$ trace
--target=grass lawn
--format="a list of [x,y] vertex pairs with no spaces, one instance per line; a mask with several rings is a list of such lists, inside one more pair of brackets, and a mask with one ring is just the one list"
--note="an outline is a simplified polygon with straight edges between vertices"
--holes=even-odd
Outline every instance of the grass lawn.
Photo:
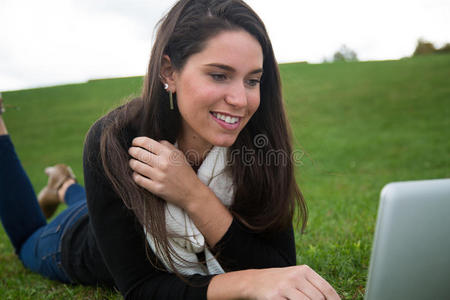
[[[379,191],[387,182],[394,181],[450,177],[450,55],[437,55],[397,61],[343,63],[313,65],[307,64],[282,64],[281,69],[286,106],[294,135],[297,152],[302,154],[296,168],[298,181],[309,205],[309,223],[305,234],[296,236],[298,264],[308,264],[330,282],[345,299],[361,299],[364,292],[378,204]],[[82,150],[85,133],[96,119],[133,95],[137,95],[142,84],[142,77],[90,81],[86,83],[2,93],[8,109],[5,119],[22,162],[37,192],[47,183],[43,171],[46,166],[63,162],[71,165],[82,183]],[[97,288],[65,285],[47,280],[25,269],[15,255],[4,231],[0,227],[0,299],[120,299],[118,292]]]

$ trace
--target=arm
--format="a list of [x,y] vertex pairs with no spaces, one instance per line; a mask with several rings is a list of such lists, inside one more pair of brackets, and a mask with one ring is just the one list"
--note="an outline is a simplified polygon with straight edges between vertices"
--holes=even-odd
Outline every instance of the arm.
[[187,161],[182,152],[166,141],[159,142],[147,137],[133,138],[132,146],[129,150],[129,154],[134,158],[130,160],[130,166],[134,172],[133,178],[137,184],[167,201],[180,207],[187,212],[208,243],[218,255],[218,259],[226,270],[240,270],[250,268],[282,267],[295,265],[296,261],[295,245],[292,227],[280,232],[269,234],[258,234],[246,228],[237,220],[208,187],[201,182]]
[[[194,286],[189,285],[174,275],[157,269],[151,264],[146,255],[145,238],[143,230],[132,211],[126,208],[121,199],[116,195],[104,174],[100,157],[99,144],[102,127],[102,121],[98,121],[91,129],[87,135],[83,157],[88,208],[91,220],[91,225],[96,237],[97,244],[104,260],[119,290],[126,299],[206,299],[206,290],[211,276],[195,276],[188,278],[193,282]],[[150,251],[150,260],[157,262],[156,256]]]
[[188,213],[198,228],[205,236],[209,244],[214,252],[219,254],[218,259],[223,267],[229,271],[240,270],[255,268],[268,268],[292,266],[296,264],[295,242],[293,227],[271,234],[258,234],[245,227],[237,218],[233,218],[229,211],[220,201],[209,188],[203,185],[195,189],[196,192],[186,209]]
[[[133,213],[126,208],[121,200],[113,191],[103,173],[99,156],[99,139],[101,132],[101,123],[96,123],[90,131],[87,137],[84,154],[85,177],[88,205],[93,229],[102,257],[111,273],[115,282],[125,299],[274,299],[280,296],[297,299],[299,296],[306,295],[313,299],[319,299],[321,294],[326,295],[328,299],[338,299],[337,295],[328,283],[306,266],[297,266],[289,268],[285,268],[238,271],[214,276],[216,277],[195,275],[187,278],[193,285],[188,284],[174,275],[155,268],[146,257],[144,232]],[[230,241],[223,239],[230,235],[231,242],[239,241],[234,235],[241,238],[259,239],[259,237],[240,233],[234,234],[233,224],[237,224],[234,220],[222,239],[228,245]],[[152,261],[158,263],[153,253],[149,253]]]
[[318,299],[339,300],[339,296],[329,283],[308,266],[304,265],[285,268],[277,268],[254,270],[237,271],[218,275],[213,278],[209,286],[207,296],[208,300],[243,299]]

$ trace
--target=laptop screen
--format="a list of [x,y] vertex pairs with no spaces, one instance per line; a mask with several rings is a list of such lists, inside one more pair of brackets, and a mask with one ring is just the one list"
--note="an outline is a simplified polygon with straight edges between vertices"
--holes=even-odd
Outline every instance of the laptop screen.
[[392,299],[450,299],[450,179],[414,181],[390,183],[383,188],[381,194],[374,240],[372,251],[365,300]]

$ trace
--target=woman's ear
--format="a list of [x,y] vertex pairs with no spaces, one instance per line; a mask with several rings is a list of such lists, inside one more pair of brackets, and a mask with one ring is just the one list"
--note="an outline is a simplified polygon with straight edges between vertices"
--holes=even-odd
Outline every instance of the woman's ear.
[[164,54],[162,60],[161,64],[160,77],[163,84],[168,84],[168,89],[173,92],[175,92],[175,88],[176,78],[175,73],[176,71],[172,64],[169,56]]

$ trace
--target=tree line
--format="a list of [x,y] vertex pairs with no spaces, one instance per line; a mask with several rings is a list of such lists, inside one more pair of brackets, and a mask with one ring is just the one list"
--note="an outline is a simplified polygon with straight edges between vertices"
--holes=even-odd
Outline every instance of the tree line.
[[[433,43],[430,42],[423,39],[418,39],[417,44],[412,56],[428,55],[433,54],[450,53],[450,43],[447,43],[443,46],[439,48],[435,47]],[[358,61],[358,57],[356,52],[345,45],[342,45],[333,55],[330,60],[324,58],[323,62],[343,62]]]
[[436,48],[432,43],[423,39],[419,39],[417,43],[417,45],[414,52],[412,56],[416,56],[433,54],[446,53],[450,53],[450,43],[446,43],[445,45],[440,48]]

